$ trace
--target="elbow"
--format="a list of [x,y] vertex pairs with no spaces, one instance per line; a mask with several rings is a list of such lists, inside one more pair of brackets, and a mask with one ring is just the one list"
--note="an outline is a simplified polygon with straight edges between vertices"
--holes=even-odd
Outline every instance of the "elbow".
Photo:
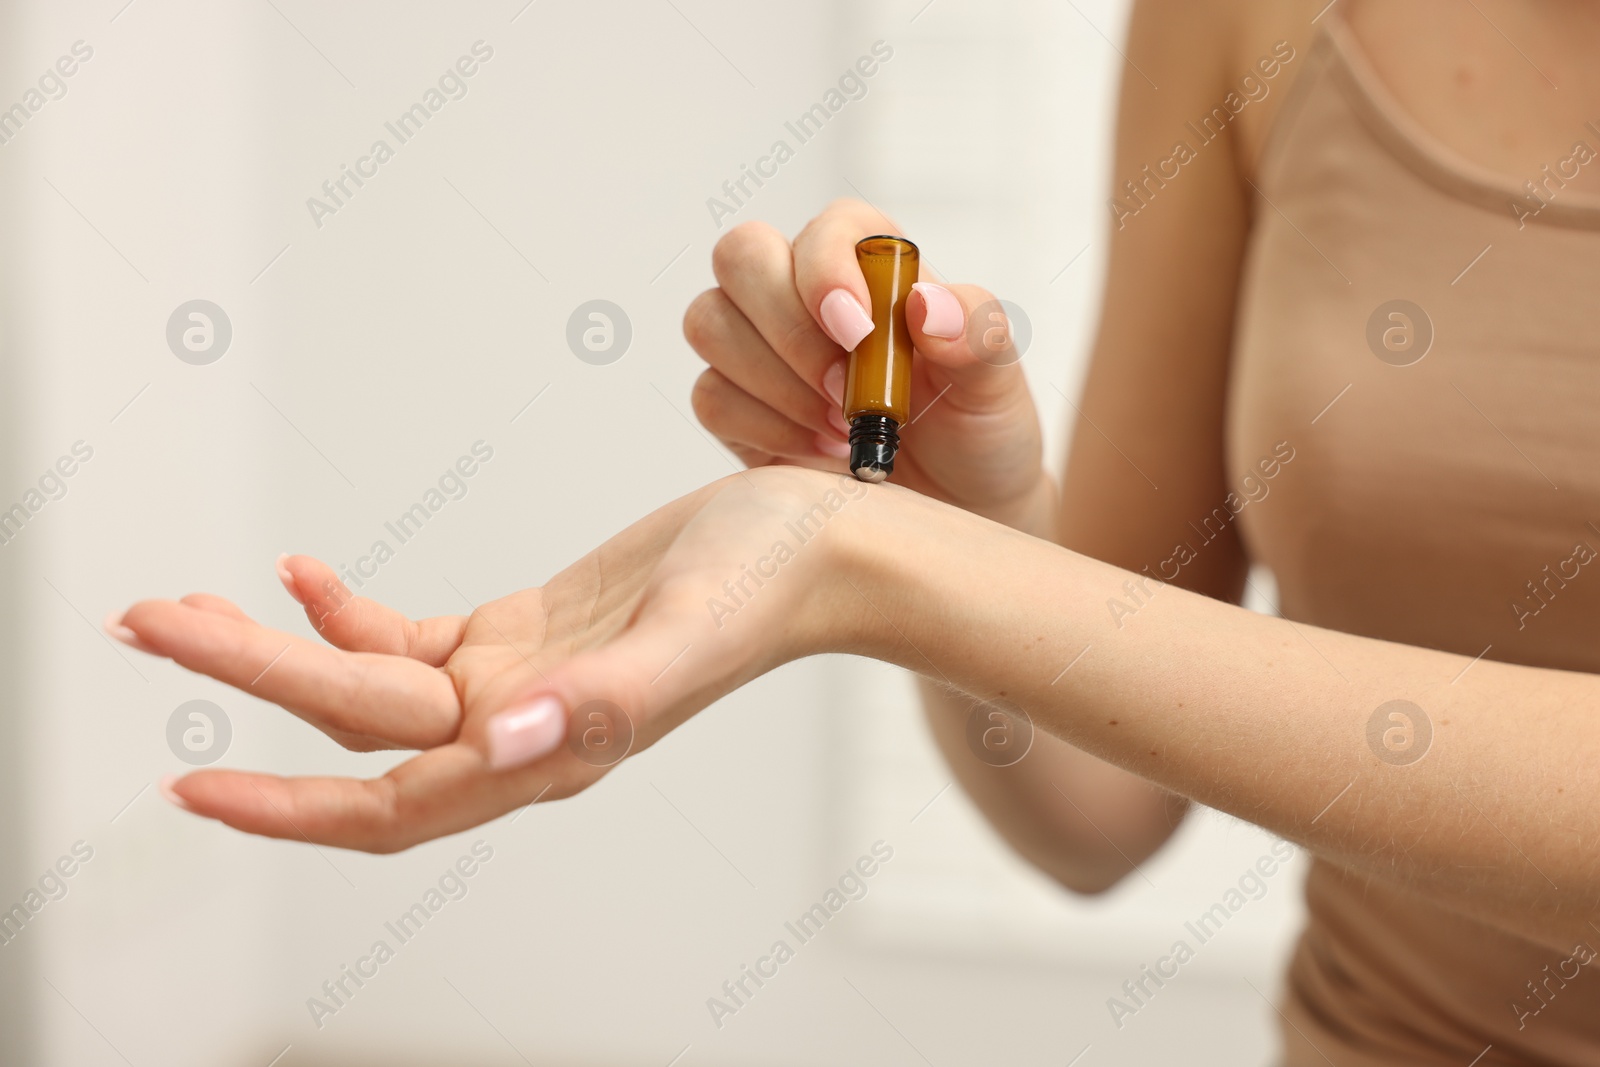
[[1101,854],[1095,851],[1063,848],[1058,841],[1037,844],[1032,847],[1013,840],[1008,842],[1017,855],[1066,890],[1077,896],[1096,897],[1106,894],[1119,885],[1135,870],[1123,856],[1116,854]]
[[1109,892],[1123,882],[1134,869],[1113,870],[1080,866],[1072,866],[1059,869],[1046,869],[1046,873],[1061,886],[1075,895],[1085,897],[1099,897]]

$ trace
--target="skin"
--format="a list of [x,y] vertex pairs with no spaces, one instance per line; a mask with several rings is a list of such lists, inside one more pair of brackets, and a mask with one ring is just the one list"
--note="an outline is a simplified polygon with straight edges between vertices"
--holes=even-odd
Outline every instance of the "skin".
[[[1227,363],[1258,159],[1291,79],[1281,76],[1275,90],[1247,108],[1225,136],[1229,151],[1202,155],[1133,225],[1113,232],[1102,322],[1070,449],[1058,511],[1042,514],[1049,487],[991,495],[993,485],[1044,482],[1033,420],[1017,411],[1022,384],[1015,368],[979,367],[975,382],[966,348],[922,334],[923,306],[913,297],[907,314],[921,360],[914,383],[913,410],[920,411],[947,385],[951,387],[906,436],[915,470],[898,480],[954,504],[1134,571],[1167,555],[1194,515],[1208,512],[1229,491],[1222,446]],[[1378,4],[1340,0],[1359,39],[1398,102],[1425,130],[1469,160],[1499,174],[1535,176],[1544,163],[1565,157],[1600,97],[1600,81],[1589,58],[1600,29],[1600,9],[1580,1],[1542,5],[1406,0]],[[923,685],[930,727],[951,767],[994,826],[1025,858],[1079,892],[1108,890],[1167,840],[1188,808],[1183,799],[1046,736],[1022,764],[997,770],[974,758],[965,745],[965,723],[972,701]],[[1302,57],[1326,0],[1304,3],[1141,0],[1130,27],[1113,174],[1126,177],[1165,153],[1185,121],[1211,107],[1276,41],[1287,40]],[[698,303],[743,306],[758,325],[792,273],[799,303],[813,314],[828,290],[840,284],[866,298],[849,246],[867,233],[903,231],[865,205],[841,200],[804,230],[790,251],[779,235],[759,223],[735,229],[719,245],[719,257],[766,280],[761,301],[746,300],[751,277],[718,270],[721,285]],[[708,426],[750,463],[818,462],[816,453],[790,451],[781,427],[792,408],[775,399],[768,383],[788,372],[816,386],[821,355],[798,355],[782,343],[756,349],[703,326],[692,307],[685,332],[710,365],[697,390],[697,409]],[[1233,603],[1242,596],[1248,561],[1232,527],[1176,580],[1184,588]],[[991,296],[977,287],[951,286],[969,312]],[[995,445],[987,414],[1013,429],[1008,443]],[[729,367],[758,386],[738,394],[723,375]],[[1572,190],[1600,190],[1600,168],[1571,183]],[[1507,36],[1538,57],[1539,70],[1517,55]],[[951,448],[979,464],[945,462]],[[1438,48],[1416,48],[1423,37],[1441,41]]]
[[326,644],[262,627],[229,601],[205,594],[136,603],[122,617],[135,646],[279,704],[352,750],[421,749],[421,753],[378,779],[290,778],[230,771],[200,771],[178,781],[172,791],[188,809],[250,833],[384,853],[472,827],[533,801],[562,799],[586,788],[606,773],[566,746],[528,767],[497,771],[490,767],[486,725],[491,715],[552,694],[570,710],[601,699],[622,710],[635,729],[634,752],[647,747],[688,716],[765,671],[816,650],[847,588],[831,559],[837,538],[832,531],[799,550],[752,602],[718,625],[706,601],[726,597],[723,582],[741,577],[739,565],[765,557],[788,523],[832,490],[862,497],[860,483],[819,472],[774,468],[717,482],[650,514],[544,584],[481,606],[470,615],[414,620],[350,591],[325,564],[308,557],[286,557],[287,585]]
[[[269,631],[214,596],[138,603],[121,620],[145,649],[280,703],[350,747],[417,747],[421,754],[375,782],[197,771],[174,788],[192,810],[252,833],[388,852],[588,787],[604,773],[564,748],[521,769],[490,770],[485,725],[494,714],[550,693],[570,709],[604,698],[625,710],[643,747],[710,702],[780,663],[826,651],[875,656],[924,676],[931,728],[964,786],[1018,851],[1074,889],[1105,889],[1162,844],[1192,799],[1256,823],[1366,877],[1387,881],[1564,953],[1592,932],[1600,890],[1600,811],[1574,783],[1593,780],[1600,744],[1600,681],[1589,675],[1482,660],[1463,675],[1464,657],[1291,624],[1237,608],[1248,564],[1238,541],[1220,539],[1119,631],[1103,606],[1228,491],[1222,429],[1233,310],[1255,196],[1250,184],[1286,82],[1234,126],[1227,151],[1207,151],[1131,225],[1112,233],[1105,306],[1062,487],[1053,486],[1040,464],[1038,423],[1020,369],[978,361],[962,341],[928,337],[922,297],[907,308],[920,359],[898,485],[856,486],[818,434],[842,437],[828,415],[827,372],[843,355],[819,323],[821,298],[841,285],[867,300],[851,249],[857,237],[898,228],[858,202],[835,203],[791,242],[759,223],[733,229],[713,255],[718,286],[689,308],[684,333],[709,366],[693,396],[699,417],[753,468],[654,512],[548,582],[460,617],[416,622],[346,591],[324,565],[302,556],[287,560],[294,593],[329,646]],[[1580,2],[1341,1],[1386,84],[1425,129],[1475,163],[1519,180],[1565,154],[1600,97],[1600,77],[1584,65],[1600,32],[1600,16]],[[1114,173],[1134,175],[1279,39],[1304,53],[1319,4],[1237,0],[1141,0],[1130,26]],[[973,701],[1008,701],[1043,730],[1026,759],[1003,772],[976,763],[961,732]],[[1400,770],[1377,759],[1364,742],[1370,709],[1398,697],[1428,706],[1437,732],[1427,759]],[[829,517],[765,585],[720,624],[707,604],[786,533],[786,524],[820,504]],[[948,286],[968,314],[989,297],[981,288]],[[1533,71],[1493,26],[1515,40],[1544,73]]]
[[[410,622],[373,602],[347,596],[318,562],[291,558],[294,588],[337,650],[260,627],[222,600],[141,601],[122,620],[149,650],[275,701],[354,747],[422,747],[426,751],[376,781],[200,771],[177,783],[176,794],[195,811],[257,834],[384,852],[473,826],[529,802],[575,794],[603,774],[566,749],[519,769],[491,771],[483,731],[489,717],[534,695],[553,694],[569,709],[605,699],[627,711],[642,747],[727,692],[786,661],[828,651],[871,656],[923,673],[982,700],[1012,702],[1049,733],[1166,788],[1263,826],[1359,872],[1396,881],[1558,949],[1584,934],[1600,885],[1600,813],[1582,790],[1561,786],[1593,776],[1599,682],[1589,675],[1481,661],[1455,686],[1466,658],[1287,623],[1173,587],[1161,590],[1126,632],[1107,622],[1101,605],[1130,579],[1129,572],[893,485],[866,487],[826,472],[774,465],[717,482],[650,515],[541,587],[486,605],[470,618]],[[1427,759],[1400,774],[1366,749],[1363,730],[1371,708],[1398,695],[1436,708],[1439,736]],[[720,626],[706,606],[743,562],[759,558],[813,507],[830,516],[757,593]],[[908,530],[921,531],[917,554],[899,550]],[[1059,672],[1087,643],[1096,646],[1070,673]],[[309,589],[332,590],[333,602],[318,601]]]

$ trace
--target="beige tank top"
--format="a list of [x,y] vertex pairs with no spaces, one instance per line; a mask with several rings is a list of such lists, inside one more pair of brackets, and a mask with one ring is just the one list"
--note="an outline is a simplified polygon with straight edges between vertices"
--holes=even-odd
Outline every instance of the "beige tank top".
[[[1476,657],[1591,672],[1600,671],[1600,231],[1600,199],[1561,188],[1561,174],[1600,163],[1600,124],[1573,133],[1586,146],[1537,175],[1534,192],[1465,160],[1418,127],[1392,98],[1335,10],[1328,12],[1266,145],[1238,317],[1228,421],[1229,469],[1244,470],[1284,440],[1297,450],[1266,499],[1242,512],[1241,527],[1251,557],[1276,573],[1283,615],[1315,625]],[[1383,1065],[1600,1064],[1600,971],[1392,887],[1317,860],[1305,887],[1309,918],[1294,955],[1281,1003],[1284,1063],[1292,1067],[1377,1067]],[[1600,950],[1600,930],[1586,944]]]

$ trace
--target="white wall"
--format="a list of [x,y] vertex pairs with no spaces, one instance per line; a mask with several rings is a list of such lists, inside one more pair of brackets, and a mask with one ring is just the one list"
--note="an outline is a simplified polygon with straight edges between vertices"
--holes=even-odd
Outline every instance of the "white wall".
[[[81,39],[95,54],[0,153],[0,310],[0,506],[8,506],[79,439],[95,454],[0,554],[10,685],[0,731],[0,906],[8,906],[80,839],[95,855],[0,955],[0,1059],[37,1065],[410,1062],[731,1063],[1063,1063],[1089,1045],[1082,1064],[1260,1061],[1270,1047],[1270,1011],[1243,979],[1268,992],[1298,906],[1287,875],[1136,1018],[1115,1029],[1104,1003],[1270,844],[1258,831],[1205,815],[1138,879],[1103,901],[1068,900],[1001,852],[954,789],[930,752],[904,680],[870,664],[840,660],[794,664],[728,698],[582,797],[387,858],[247,838],[168,808],[149,784],[180,765],[164,736],[172,709],[195,697],[221,704],[235,733],[223,765],[308,773],[378,773],[394,756],[345,754],[281,711],[104,641],[99,618],[139,597],[214,590],[278,627],[307,629],[271,573],[280,550],[351,562],[476,439],[491,442],[496,458],[365,590],[418,615],[450,612],[546,577],[640,514],[729,470],[729,459],[686,420],[697,362],[678,332],[683,306],[710,281],[711,197],[880,38],[895,49],[868,89],[738,211],[793,232],[832,196],[863,194],[897,217],[947,277],[982,282],[1026,309],[1035,329],[1027,366],[1058,449],[1092,321],[1100,265],[1109,106],[1121,30],[1123,2],[750,5],[714,0],[428,5],[113,1],[13,5],[0,14],[1,107]],[[868,894],[719,1030],[704,1004],[878,838],[897,850]],[[320,1030],[304,1003],[480,837],[495,849],[467,898],[450,906]],[[495,50],[478,74],[337,213],[314,225],[305,203],[480,38]],[[231,349],[209,367],[179,362],[163,336],[172,309],[195,297],[215,301],[233,322]],[[595,297],[625,308],[635,337],[619,363],[589,366],[565,347],[568,314]]]

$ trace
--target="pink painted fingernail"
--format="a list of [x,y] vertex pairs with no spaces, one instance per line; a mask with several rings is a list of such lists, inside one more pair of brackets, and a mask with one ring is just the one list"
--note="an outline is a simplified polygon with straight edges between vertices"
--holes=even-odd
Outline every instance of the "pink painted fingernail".
[[193,812],[193,808],[175,791],[174,786],[178,776],[169,774],[161,778],[158,784],[158,790],[165,799],[175,806],[185,811]]
[[846,360],[838,360],[825,371],[822,381],[823,388],[828,397],[837,405],[842,405],[845,390]]
[[815,444],[818,451],[822,454],[839,458],[848,458],[852,452],[849,443],[817,433],[815,437]]
[[873,329],[872,319],[856,298],[843,288],[830,291],[821,302],[820,311],[824,328],[834,341],[848,351],[853,350]]
[[490,720],[487,726],[490,768],[498,771],[530,763],[554,751],[562,742],[565,732],[565,713],[561,702],[553,696],[543,696],[526,705],[501,713]]
[[928,336],[945,339],[955,338],[961,335],[965,327],[965,313],[959,301],[951,291],[935,283],[918,282],[912,285],[912,290],[922,296],[926,309],[926,315],[922,330]]
[[106,616],[103,622],[103,626],[107,634],[127,646],[148,654],[159,655],[156,651],[142,641],[134,631],[122,623],[123,613],[113,611]]
[[289,558],[288,553],[282,553],[277,559],[275,565],[277,574],[286,591],[298,602],[303,602],[295,584],[294,577],[283,562]]

